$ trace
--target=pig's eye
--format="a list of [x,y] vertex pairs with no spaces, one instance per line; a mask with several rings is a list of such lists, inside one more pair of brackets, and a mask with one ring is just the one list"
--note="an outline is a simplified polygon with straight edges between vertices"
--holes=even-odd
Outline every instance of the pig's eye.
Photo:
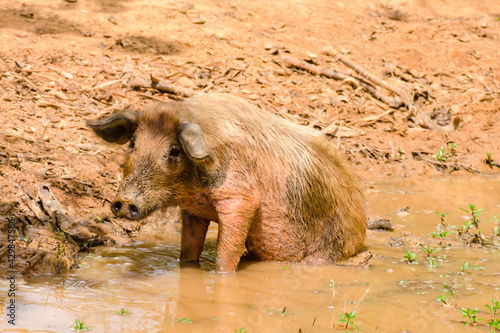
[[129,151],[133,151],[135,148],[135,139],[133,136],[130,140],[128,149]]
[[179,147],[174,145],[175,146],[172,146],[169,153],[169,157],[171,158],[175,158],[179,156],[180,152],[180,151]]

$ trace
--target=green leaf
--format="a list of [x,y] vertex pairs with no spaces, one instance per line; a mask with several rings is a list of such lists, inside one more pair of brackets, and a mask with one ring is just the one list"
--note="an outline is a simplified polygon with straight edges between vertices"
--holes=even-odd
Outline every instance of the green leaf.
[[468,213],[472,213],[466,209],[462,207],[460,207],[458,208]]
[[179,322],[188,323],[193,323],[194,319],[190,318],[180,318],[176,320]]

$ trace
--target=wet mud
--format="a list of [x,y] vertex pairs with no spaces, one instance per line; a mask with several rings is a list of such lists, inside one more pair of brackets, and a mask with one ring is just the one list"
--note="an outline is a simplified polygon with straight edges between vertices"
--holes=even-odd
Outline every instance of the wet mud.
[[[399,180],[369,182],[368,203],[370,217],[389,219],[394,231],[369,231],[366,244],[373,257],[365,267],[331,265],[321,266],[301,265],[282,262],[259,262],[244,260],[236,274],[215,274],[215,243],[217,231],[214,225],[210,227],[205,248],[199,266],[182,266],[178,260],[180,235],[174,226],[163,238],[152,238],[152,230],[141,230],[134,244],[119,247],[103,246],[94,248],[77,260],[79,268],[68,274],[27,279],[18,286],[19,320],[26,329],[42,329],[46,332],[59,332],[74,326],[74,320],[79,319],[95,331],[119,331],[142,332],[160,331],[179,332],[200,332],[204,331],[233,332],[243,327],[248,332],[329,332],[333,329],[342,329],[338,315],[356,310],[353,322],[363,332],[423,331],[442,332],[490,332],[487,324],[492,317],[485,305],[500,293],[499,270],[500,255],[497,238],[493,237],[494,216],[500,216],[500,182],[498,178],[479,176],[472,178],[450,177],[415,181]],[[467,238],[459,237],[456,229],[468,221],[467,214],[458,207],[468,207],[469,203],[477,204],[477,209],[484,209],[479,222],[485,238],[485,245],[467,243]],[[465,320],[459,310],[478,307],[477,318],[484,318],[475,326],[464,326]],[[443,240],[430,236],[441,228],[450,232]],[[430,255],[435,263],[429,263],[429,258],[419,245],[437,250]],[[415,253],[414,263],[404,262],[405,251]],[[443,226],[437,212],[448,213]],[[116,314],[123,308],[126,314]]]

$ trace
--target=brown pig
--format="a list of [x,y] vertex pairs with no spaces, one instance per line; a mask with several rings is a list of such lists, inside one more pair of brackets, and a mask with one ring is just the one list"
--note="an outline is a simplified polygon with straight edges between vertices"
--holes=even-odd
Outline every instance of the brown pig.
[[111,208],[116,216],[135,220],[144,218],[159,208],[179,206],[182,214],[181,261],[198,261],[210,221],[218,222],[218,237],[216,247],[216,270],[220,272],[234,272],[243,254],[259,260],[287,261],[320,264],[342,261],[363,250],[366,218],[363,185],[344,159],[332,146],[326,138],[315,131],[280,118],[231,95],[219,94],[207,94],[189,98],[181,102],[156,103],[144,111],[123,111],[98,120],[88,120],[87,125],[106,141],[121,144],[129,143],[123,170],[123,180]]

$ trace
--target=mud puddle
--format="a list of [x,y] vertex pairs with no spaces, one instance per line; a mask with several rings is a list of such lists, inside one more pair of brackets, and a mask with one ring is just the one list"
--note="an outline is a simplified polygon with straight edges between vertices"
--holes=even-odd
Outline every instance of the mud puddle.
[[[244,261],[236,274],[217,274],[213,272],[216,230],[212,224],[200,267],[179,267],[179,243],[176,238],[162,244],[138,242],[132,246],[94,248],[92,253],[80,261],[81,268],[64,277],[47,277],[18,282],[16,298],[17,305],[16,330],[6,322],[5,305],[0,310],[2,332],[70,332],[77,318],[95,332],[329,332],[339,329],[339,315],[356,309],[354,323],[363,332],[490,332],[491,315],[484,304],[492,304],[491,298],[500,299],[500,252],[492,236],[493,222],[480,224],[487,245],[482,247],[475,244],[467,247],[451,227],[442,229],[450,232],[445,239],[432,238],[427,234],[440,231],[436,227],[441,221],[436,211],[447,213],[445,224],[459,226],[467,221],[465,212],[459,209],[472,203],[483,210],[480,220],[491,220],[493,216],[500,217],[500,179],[482,176],[467,179],[454,177],[414,181],[402,180],[368,182],[369,215],[389,219],[396,229],[392,232],[370,231],[366,243],[373,256],[369,268],[337,266],[308,266],[285,263],[256,262]],[[459,310],[478,307],[476,318],[484,318],[475,326],[464,326],[465,320]],[[440,250],[430,255],[435,262],[431,265],[418,243]],[[402,261],[406,250],[415,254],[416,263],[410,264]],[[8,290],[8,283],[2,279],[0,290]],[[1,292],[0,301],[6,304],[7,292]],[[125,314],[117,314],[123,307]]]

